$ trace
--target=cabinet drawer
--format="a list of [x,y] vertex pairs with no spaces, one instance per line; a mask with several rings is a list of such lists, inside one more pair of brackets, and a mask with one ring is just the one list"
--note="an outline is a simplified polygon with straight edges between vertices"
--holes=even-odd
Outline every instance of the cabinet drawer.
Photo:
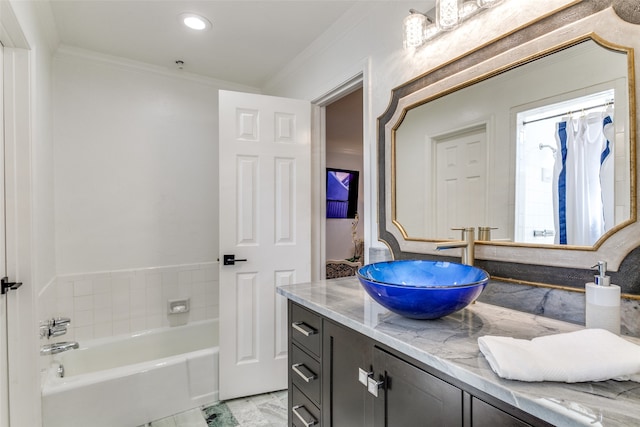
[[310,399],[317,405],[320,405],[320,365],[317,361],[296,346],[296,345],[292,345],[292,354],[290,360],[290,376],[294,384]]
[[472,425],[474,427],[491,427],[495,426],[514,427],[522,427],[531,426],[530,424],[526,423],[499,409],[479,399],[472,397],[471,413]]
[[292,340],[308,350],[317,357],[320,357],[321,327],[322,323],[321,317],[295,304],[291,304],[290,329],[290,336]]
[[290,408],[290,415],[291,425],[297,427],[321,426],[320,412],[319,408],[315,405],[294,385],[291,390],[292,394],[292,408]]

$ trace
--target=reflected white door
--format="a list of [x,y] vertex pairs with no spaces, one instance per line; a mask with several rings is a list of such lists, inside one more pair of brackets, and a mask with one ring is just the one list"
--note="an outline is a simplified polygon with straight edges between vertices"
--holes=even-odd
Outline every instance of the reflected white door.
[[[275,289],[277,285],[310,281],[310,104],[305,101],[226,91],[219,91],[220,255],[220,400],[278,390],[287,389],[287,324],[286,299],[276,294]],[[223,265],[223,255],[235,255],[235,265]]]
[[486,222],[486,130],[482,129],[437,141],[434,167],[436,187],[436,202],[434,216],[436,220],[435,230],[438,238],[459,239],[461,234],[450,229],[454,228],[483,226]]

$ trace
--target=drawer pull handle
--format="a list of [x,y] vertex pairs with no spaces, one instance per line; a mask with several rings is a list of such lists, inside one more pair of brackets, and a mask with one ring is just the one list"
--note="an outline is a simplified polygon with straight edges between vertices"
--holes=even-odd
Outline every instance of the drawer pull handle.
[[291,326],[299,332],[308,337],[309,336],[317,334],[317,330],[307,325],[303,322],[294,322]]
[[299,363],[292,365],[292,370],[302,378],[305,382],[309,383],[317,378],[315,374],[307,368],[304,364],[300,363]]
[[304,406],[300,405],[295,405],[292,409],[293,412],[304,425],[305,427],[309,427],[317,424],[317,420],[310,414]]
[[367,371],[361,368],[359,368],[358,377],[359,382],[365,386],[365,387],[368,386],[368,379],[374,375],[373,371]]
[[368,380],[368,387],[367,385],[368,392],[377,398],[378,396],[378,389],[382,388],[383,384],[384,386],[384,381],[377,381],[373,378],[369,377]]

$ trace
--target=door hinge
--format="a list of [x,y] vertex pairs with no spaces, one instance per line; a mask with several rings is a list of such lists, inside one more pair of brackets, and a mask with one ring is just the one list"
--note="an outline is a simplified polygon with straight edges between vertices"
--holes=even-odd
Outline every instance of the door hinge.
[[16,290],[23,284],[20,282],[9,282],[9,281],[8,277],[3,277],[0,281],[0,294],[5,294],[10,290]]

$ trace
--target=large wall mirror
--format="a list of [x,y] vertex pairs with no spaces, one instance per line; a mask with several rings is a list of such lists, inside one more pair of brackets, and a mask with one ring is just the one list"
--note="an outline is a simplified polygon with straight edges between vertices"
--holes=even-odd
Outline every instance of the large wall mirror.
[[409,108],[392,131],[392,195],[393,221],[407,239],[439,240],[459,237],[452,228],[475,226],[490,227],[492,241],[523,244],[559,244],[575,246],[594,246],[607,232],[614,231],[629,221],[631,217],[629,101],[628,51],[607,46],[603,41],[590,37],[495,76]]
[[[628,236],[637,231],[636,140],[636,72],[633,33],[638,28],[621,19],[607,2],[577,2],[393,89],[388,110],[378,120],[380,238],[388,244],[396,259],[419,254],[435,254],[434,241],[460,238],[459,227],[489,227],[490,240],[481,241],[478,250],[480,259],[587,268],[591,262],[616,251],[615,259],[608,259],[614,268],[639,241]],[[544,250],[557,250],[552,257]]]

